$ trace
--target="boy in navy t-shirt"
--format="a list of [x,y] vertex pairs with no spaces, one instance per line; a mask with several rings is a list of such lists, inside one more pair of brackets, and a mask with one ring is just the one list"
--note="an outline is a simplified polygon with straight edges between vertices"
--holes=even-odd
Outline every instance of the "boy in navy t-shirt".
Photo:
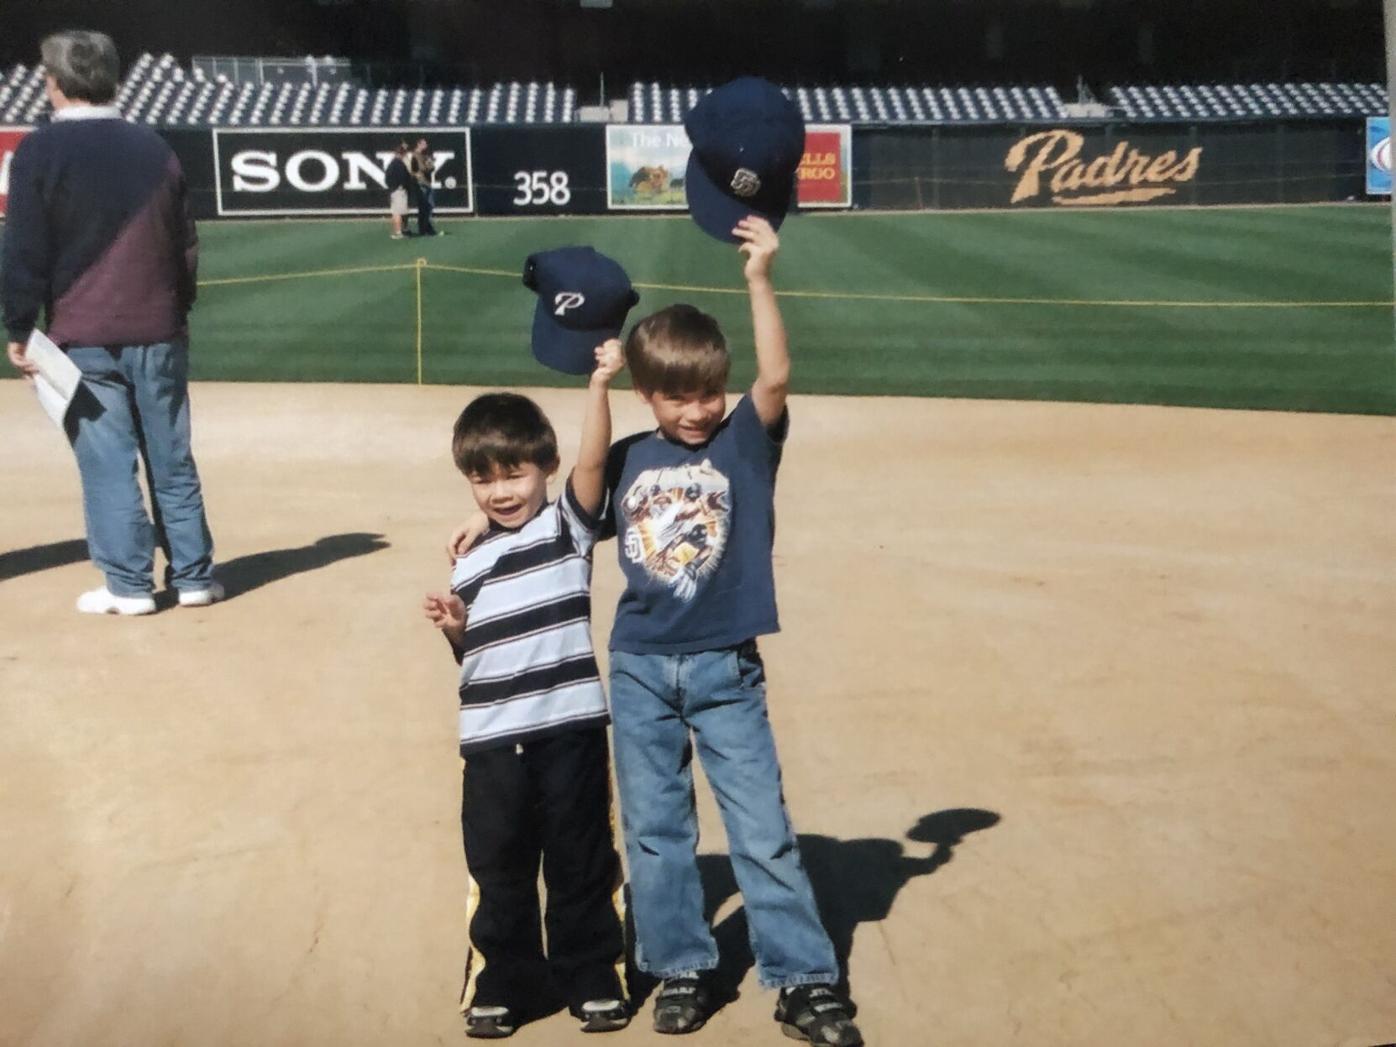
[[737,225],[755,328],[757,376],[752,388],[724,418],[730,357],[717,322],[691,306],[675,305],[638,322],[625,344],[626,358],[637,393],[653,410],[659,428],[615,443],[607,461],[606,482],[625,583],[611,637],[610,684],[615,756],[630,876],[638,967],[664,980],[655,1003],[654,1028],[661,1033],[695,1032],[712,1013],[703,973],[717,967],[718,951],[706,919],[696,858],[697,826],[690,758],[695,745],[723,816],[736,879],[743,895],[760,982],[781,990],[775,1016],[789,1035],[836,1047],[862,1044],[847,1001],[835,992],[839,966],[818,912],[782,795],[780,771],[766,709],[765,676],[755,637],[778,631],[772,565],[774,482],[787,429],[788,349],[770,274],[779,239],[768,221],[750,216]]

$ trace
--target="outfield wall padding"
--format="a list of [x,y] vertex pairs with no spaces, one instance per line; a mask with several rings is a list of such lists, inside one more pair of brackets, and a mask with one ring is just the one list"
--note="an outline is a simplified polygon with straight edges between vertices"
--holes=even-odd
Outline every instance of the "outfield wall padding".
[[[853,207],[895,209],[1106,207],[1139,205],[1309,203],[1364,197],[1364,142],[1362,121],[1351,120],[1232,123],[1122,123],[857,127],[853,132]],[[480,127],[469,130],[472,188],[468,206],[477,214],[593,214],[606,212],[606,132],[603,126],[575,125],[560,127]],[[215,165],[213,135],[209,129],[162,130],[182,161],[197,218],[228,216],[247,204],[232,199],[226,173]],[[279,213],[316,214],[344,213],[342,186],[319,193],[289,192],[297,204]],[[274,140],[246,136],[248,142],[284,141],[287,151],[326,141],[326,129],[299,129]],[[340,129],[334,141],[352,142],[358,133],[370,150],[400,131],[392,128]],[[386,213],[386,193],[371,188],[361,196],[361,213]],[[223,168],[227,167],[228,130],[221,132]],[[466,205],[464,195],[451,194],[455,204]]]
[[1126,124],[911,127],[870,128],[855,132],[854,166],[855,206],[880,209],[929,209],[1126,206],[1133,204],[1239,204],[1320,202],[1360,198],[1364,191],[1364,144],[1360,122],[1350,120],[1330,123],[1290,122],[1223,124]]

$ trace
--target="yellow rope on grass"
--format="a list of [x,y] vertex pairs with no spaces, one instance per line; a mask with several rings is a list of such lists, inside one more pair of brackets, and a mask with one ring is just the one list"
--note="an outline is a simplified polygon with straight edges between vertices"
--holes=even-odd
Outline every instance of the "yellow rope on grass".
[[369,273],[400,271],[416,268],[416,264],[401,264],[401,265],[328,269],[287,273],[242,277],[208,279],[199,281],[199,287],[219,286],[245,284]]
[[[809,290],[783,290],[775,292],[779,298],[843,301],[896,302],[925,304],[1044,306],[1088,308],[1185,309],[1334,309],[1393,308],[1394,300],[1158,300],[1136,299],[1081,299],[997,296],[962,296]],[[471,275],[517,279],[519,274],[513,271],[493,268],[459,266],[419,259],[415,263],[386,266],[341,268],[200,281],[200,287],[245,284],[369,273],[416,270],[420,314],[421,271],[427,269]],[[640,289],[728,295],[746,295],[745,289],[699,285],[637,282],[633,285]]]
[[[1082,299],[871,293],[806,290],[777,290],[777,297],[842,301],[902,302],[929,304],[1019,305],[1082,307],[1163,308],[1185,308],[1189,309],[1226,308],[1258,309],[1265,308],[1390,308],[1396,305],[1395,300],[1320,301],[1218,301]],[[636,282],[632,285],[638,289],[746,296],[746,289],[695,285]],[[517,278],[519,274],[507,270],[453,266],[428,261],[426,268],[467,274]]]

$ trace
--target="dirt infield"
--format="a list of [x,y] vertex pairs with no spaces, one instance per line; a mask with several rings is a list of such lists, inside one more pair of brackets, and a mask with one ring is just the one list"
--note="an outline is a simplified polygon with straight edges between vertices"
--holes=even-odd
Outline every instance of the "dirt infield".
[[[1395,785],[1396,419],[998,402],[798,398],[778,495],[777,573],[785,633],[765,643],[788,798],[871,1045],[1374,1044],[1396,1040],[1396,842],[1390,809]],[[417,610],[422,593],[446,580],[442,539],[469,499],[448,458],[450,423],[473,390],[387,386],[201,385],[195,389],[196,444],[229,602],[129,621],[77,616],[71,601],[97,577],[85,562],[75,466],[20,382],[0,383],[4,508],[0,521],[0,1044],[451,1044],[463,1041],[455,1008],[464,944],[452,660]],[[756,986],[716,816],[705,796],[703,860],[724,947],[723,977],[741,990],[693,1044],[779,1043],[769,996]],[[597,641],[603,646],[620,578],[611,547],[597,554]],[[567,445],[580,420],[580,392],[538,391]],[[580,1042],[570,1019],[558,1015],[520,1031],[523,1046]],[[618,434],[645,424],[642,405],[617,393]],[[654,1042],[646,1014],[612,1043]]]

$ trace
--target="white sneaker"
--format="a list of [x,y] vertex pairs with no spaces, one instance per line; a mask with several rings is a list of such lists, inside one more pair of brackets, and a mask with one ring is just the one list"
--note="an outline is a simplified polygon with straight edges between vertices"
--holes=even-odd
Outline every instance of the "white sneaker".
[[225,589],[221,584],[212,580],[205,588],[178,591],[178,604],[183,607],[201,607],[210,605],[224,599]]
[[81,594],[76,603],[76,608],[79,612],[91,614],[114,614],[128,616],[151,614],[157,609],[152,596],[126,597],[114,595],[105,586]]

